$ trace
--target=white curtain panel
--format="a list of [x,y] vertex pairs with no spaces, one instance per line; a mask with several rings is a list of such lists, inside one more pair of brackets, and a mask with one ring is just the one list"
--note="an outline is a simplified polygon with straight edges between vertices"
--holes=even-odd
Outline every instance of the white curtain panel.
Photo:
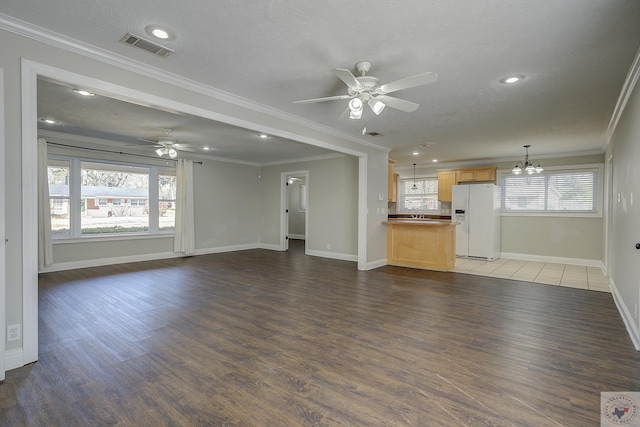
[[194,254],[195,250],[194,202],[193,179],[193,160],[178,159],[176,167],[177,187],[176,203],[177,201],[175,225],[174,248],[174,252],[189,255]]
[[40,270],[53,263],[51,231],[50,203],[48,181],[48,173],[47,144],[45,139],[39,137],[38,142],[38,227],[39,245],[38,243],[39,252],[38,261]]

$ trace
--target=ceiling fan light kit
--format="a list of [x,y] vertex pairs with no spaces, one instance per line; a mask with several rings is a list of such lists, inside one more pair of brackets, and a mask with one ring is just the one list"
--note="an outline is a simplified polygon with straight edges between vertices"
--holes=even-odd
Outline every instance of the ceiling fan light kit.
[[349,118],[358,120],[362,117],[365,102],[375,115],[379,115],[387,106],[405,112],[414,112],[420,104],[389,96],[386,94],[434,82],[438,79],[436,74],[428,72],[381,85],[378,78],[365,75],[371,69],[371,61],[360,61],[354,66],[359,74],[358,78],[347,69],[339,68],[334,69],[334,74],[348,86],[347,94],[296,101],[294,103],[311,103],[338,100],[349,100],[348,106],[350,111]]
[[544,170],[539,161],[530,161],[529,158],[528,149],[531,145],[523,145],[526,151],[525,160],[522,162],[518,161],[512,170],[512,174],[519,175],[523,173],[531,175],[531,174],[544,172]]
[[159,148],[156,150],[156,154],[160,157],[164,155],[168,155],[169,157],[173,159],[177,157],[177,152],[178,151],[171,147],[162,147],[164,148]]

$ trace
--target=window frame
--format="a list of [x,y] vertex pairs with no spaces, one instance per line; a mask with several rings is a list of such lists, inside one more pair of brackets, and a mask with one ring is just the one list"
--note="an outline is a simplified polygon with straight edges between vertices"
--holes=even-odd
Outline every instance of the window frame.
[[[144,237],[169,237],[174,235],[175,229],[159,229],[158,188],[158,175],[164,174],[175,175],[175,167],[160,166],[141,163],[125,162],[86,157],[79,157],[68,155],[49,154],[47,160],[62,161],[69,161],[69,198],[71,206],[77,206],[78,210],[71,208],[70,213],[70,229],[68,234],[60,235],[52,234],[52,244],[73,241],[94,241],[123,240]],[[129,167],[146,169],[148,173],[149,184],[147,201],[149,202],[149,227],[148,231],[113,233],[82,234],[81,223],[81,164],[84,162],[106,165],[112,165],[116,167]],[[120,198],[124,204],[130,201],[125,198]],[[155,210],[152,202],[155,198]]]
[[[153,190],[157,197],[157,200],[153,201],[154,205],[153,209],[157,210],[157,215],[153,218],[157,218],[157,222],[156,226],[160,233],[175,233],[175,216],[174,219],[174,224],[173,228],[160,228],[160,203],[170,203],[174,205],[174,212],[177,206],[177,175],[175,169],[161,168],[158,171],[152,184],[150,184],[150,191]],[[160,188],[159,179],[160,175],[176,177],[176,191],[175,198],[171,199],[163,198],[160,197]],[[148,199],[150,212],[152,209],[152,200]]]
[[596,172],[598,176],[595,190],[597,199],[595,205],[595,212],[591,211],[587,212],[575,211],[521,211],[505,210],[505,191],[503,179],[508,176],[512,176],[511,170],[502,170],[498,171],[498,181],[501,188],[501,215],[506,217],[511,216],[516,217],[521,216],[536,217],[555,217],[596,218],[603,218],[603,203],[604,165],[599,163],[597,164],[587,164],[556,166],[545,166],[545,170],[540,175],[556,175],[560,173],[567,173]]
[[407,214],[411,213],[428,214],[441,214],[442,204],[440,200],[438,200],[438,191],[437,193],[438,180],[437,175],[425,175],[423,176],[416,176],[415,181],[431,180],[435,181],[436,185],[436,193],[419,193],[422,195],[435,195],[436,199],[437,209],[416,210],[408,209],[404,208],[405,202],[404,204],[405,196],[404,187],[403,183],[407,181],[412,182],[414,181],[413,177],[404,178],[398,179],[398,189],[397,187],[398,194],[396,208],[396,213]]

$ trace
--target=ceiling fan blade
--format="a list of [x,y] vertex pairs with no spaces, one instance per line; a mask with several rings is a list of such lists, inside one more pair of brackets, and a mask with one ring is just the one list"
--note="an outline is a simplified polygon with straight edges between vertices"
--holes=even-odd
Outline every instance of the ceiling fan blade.
[[439,76],[437,74],[429,72],[402,79],[389,83],[381,85],[377,90],[378,93],[384,94],[406,89],[418,86],[435,82]]
[[157,139],[156,141],[143,138],[137,138],[138,140],[149,143],[156,145],[158,144],[158,143]]
[[374,99],[376,99],[382,102],[387,106],[396,109],[406,112],[413,112],[419,108],[419,104],[412,102],[389,96],[385,95],[379,95]]
[[318,98],[303,100],[298,101],[294,101],[294,103],[309,103],[320,102],[336,100],[342,100],[352,98],[352,96],[350,95],[336,95],[338,96],[333,96]]
[[359,90],[363,89],[363,87],[359,80],[347,69],[336,68],[334,71],[335,75],[340,79],[350,88],[354,89]]

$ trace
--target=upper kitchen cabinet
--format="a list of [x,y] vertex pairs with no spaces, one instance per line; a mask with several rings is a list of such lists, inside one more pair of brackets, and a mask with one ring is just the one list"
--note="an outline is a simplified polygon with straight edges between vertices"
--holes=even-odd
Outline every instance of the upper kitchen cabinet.
[[395,173],[394,166],[396,161],[392,160],[388,160],[388,202],[397,202],[398,178],[399,174]]
[[496,178],[496,167],[494,166],[476,168],[443,170],[438,171],[438,200],[442,202],[450,202],[452,199],[452,186],[456,184],[475,182],[495,182]]
[[456,183],[483,182],[495,182],[496,178],[496,169],[495,165],[490,167],[486,167],[469,169],[464,169],[456,170],[456,177],[455,179]]
[[438,200],[442,202],[450,202],[452,199],[452,186],[455,184],[456,172],[455,170],[445,170],[441,171],[438,171]]

